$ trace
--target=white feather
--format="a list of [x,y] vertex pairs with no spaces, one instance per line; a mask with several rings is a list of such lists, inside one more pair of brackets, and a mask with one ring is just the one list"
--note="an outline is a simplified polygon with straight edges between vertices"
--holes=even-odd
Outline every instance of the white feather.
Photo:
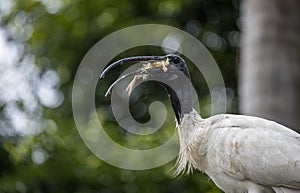
[[178,127],[180,146],[180,154],[177,163],[176,175],[185,171],[190,172],[192,168],[196,168],[206,173],[223,191],[227,192],[274,193],[300,193],[300,135],[293,131],[277,123],[260,118],[240,115],[232,115],[226,114],[213,116],[207,119],[202,119],[195,110],[184,116],[181,123]]

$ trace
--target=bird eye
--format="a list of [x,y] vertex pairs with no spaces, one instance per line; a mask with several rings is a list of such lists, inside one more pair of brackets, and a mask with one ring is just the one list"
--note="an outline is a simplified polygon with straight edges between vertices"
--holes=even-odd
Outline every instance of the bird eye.
[[172,62],[176,64],[177,64],[181,61],[176,57],[174,57],[173,59],[172,57]]

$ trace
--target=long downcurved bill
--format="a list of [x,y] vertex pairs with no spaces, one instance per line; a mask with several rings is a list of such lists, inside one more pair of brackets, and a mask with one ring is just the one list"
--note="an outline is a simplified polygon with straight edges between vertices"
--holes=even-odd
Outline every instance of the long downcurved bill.
[[[114,86],[121,81],[126,78],[132,76],[134,76],[133,80],[131,82],[127,87],[126,90],[128,93],[130,95],[136,82],[138,79],[143,77],[143,75],[149,75],[153,76],[157,75],[161,73],[165,73],[165,71],[163,71],[161,67],[157,67],[150,69],[145,69],[137,70],[133,72],[128,73],[124,75],[123,75],[117,79],[117,80],[112,83],[105,94],[105,97],[112,93],[111,92]],[[171,72],[175,71],[173,70],[175,69],[171,70],[169,71]]]
[[113,63],[106,68],[104,70],[101,74],[100,77],[100,79],[103,79],[105,76],[108,71],[109,73],[109,71],[117,66],[121,65],[127,62],[131,62],[135,61],[139,62],[144,61],[162,61],[166,59],[164,56],[138,56],[134,57],[130,57],[119,60]]
[[133,72],[128,73],[120,77],[114,82],[111,84],[106,93],[105,96],[108,96],[115,85],[125,78],[132,76],[134,76],[133,80],[130,83],[125,90],[129,93],[127,94],[130,95],[138,79],[143,78],[143,79],[148,77],[144,75],[153,75],[154,73],[165,72],[167,71],[167,67],[165,66],[169,65],[169,61],[167,57],[167,60],[166,57],[162,56],[136,56],[138,57],[133,57],[125,58],[115,62],[110,65],[101,73],[100,78],[101,79],[103,79],[108,72],[115,67],[121,65],[126,62],[139,61],[148,61],[148,63],[144,65],[144,67],[140,69]]

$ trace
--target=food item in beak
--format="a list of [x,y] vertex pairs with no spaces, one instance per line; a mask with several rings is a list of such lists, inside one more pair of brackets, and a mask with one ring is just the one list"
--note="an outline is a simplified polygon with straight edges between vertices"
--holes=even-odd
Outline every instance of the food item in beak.
[[129,84],[126,89],[126,91],[128,94],[129,96],[132,92],[133,88],[135,85],[137,80],[141,78],[143,75],[135,75],[133,79]]
[[[155,62],[150,63],[152,62],[150,62],[146,64],[144,64],[144,67],[140,70],[145,70],[154,68],[161,67],[163,72],[167,72],[167,67],[169,64],[169,59],[167,58],[166,60]],[[150,75],[146,74],[143,74],[145,75],[135,75],[133,79],[129,84],[126,89],[126,91],[128,94],[129,95],[131,94],[134,87],[138,79],[143,78],[143,80],[148,79],[146,78]]]

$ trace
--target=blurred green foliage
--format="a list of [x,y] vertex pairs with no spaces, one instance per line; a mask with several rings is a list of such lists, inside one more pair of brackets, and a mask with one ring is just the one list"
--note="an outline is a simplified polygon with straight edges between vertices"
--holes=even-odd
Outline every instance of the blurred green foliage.
[[[25,45],[25,54],[33,54],[37,65],[42,72],[52,68],[58,73],[60,80],[60,89],[64,95],[64,102],[57,108],[43,108],[43,117],[47,120],[41,133],[37,135],[14,138],[1,137],[0,152],[0,191],[9,193],[16,192],[48,193],[59,192],[89,193],[98,192],[126,192],[130,193],[141,192],[149,193],[162,192],[166,193],[177,192],[189,193],[194,192],[200,192],[215,193],[220,192],[206,176],[195,170],[194,175],[173,178],[170,171],[175,161],[161,167],[144,171],[132,171],[116,168],[100,160],[89,151],[81,139],[76,129],[72,115],[71,96],[73,79],[80,62],[88,50],[104,36],[119,29],[137,24],[154,23],[169,25],[187,31],[204,43],[214,56],[222,72],[226,85],[232,93],[229,111],[237,112],[236,84],[235,68],[239,34],[239,0],[146,0],[142,1],[114,0],[30,0],[21,1],[14,0],[14,5],[11,12],[2,18],[1,27],[5,29],[12,25],[18,25],[14,22],[17,15],[27,18],[24,26],[19,26],[22,33],[18,37],[18,33],[10,35],[11,40]],[[121,144],[131,148],[150,148],[153,144],[158,145],[175,132],[175,123],[170,107],[165,130],[150,137],[137,137],[133,135],[125,135],[110,115],[103,115],[104,124],[110,136]],[[202,78],[197,79],[193,78],[193,84],[199,92],[203,116],[209,116],[209,108],[210,96],[205,82]],[[149,104],[153,100],[162,100],[169,107],[167,95],[163,91],[156,88],[157,84],[151,83],[147,84],[150,94],[141,99],[145,104]],[[135,48],[124,53],[118,57],[135,55],[164,54],[160,48],[151,47],[144,49]],[[109,111],[109,99],[104,98],[104,90],[98,88],[95,100],[100,114]],[[136,117],[137,120],[146,121],[150,118],[146,112],[143,117]],[[194,70],[193,66],[189,64],[192,77],[199,77]],[[123,68],[114,72],[113,79],[118,75]],[[133,116],[135,116],[135,106],[134,101],[132,105]],[[138,88],[133,92],[138,92]]]

